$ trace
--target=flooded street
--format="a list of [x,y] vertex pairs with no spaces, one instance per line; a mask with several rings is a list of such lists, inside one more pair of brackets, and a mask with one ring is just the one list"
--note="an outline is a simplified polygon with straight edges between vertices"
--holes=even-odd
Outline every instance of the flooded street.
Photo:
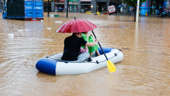
[[[133,21],[133,17],[121,16],[101,16],[81,14],[69,14],[71,15],[69,19],[65,18],[63,13],[61,17],[53,18],[49,18],[45,17],[44,21],[33,21],[11,20],[7,20],[0,18],[0,96],[169,96],[170,94],[170,19],[164,18],[141,17],[139,25],[135,25]],[[85,74],[75,75],[53,76],[48,75],[38,72],[35,67],[36,62],[41,58],[58,53],[63,51],[64,44],[64,38],[71,34],[64,34],[55,32],[60,25],[69,20],[73,19],[74,15],[79,18],[87,19],[97,25],[97,29],[94,30],[98,39],[104,47],[118,48],[122,50],[125,56],[123,61],[117,64],[116,63],[117,72],[113,73],[108,72],[107,68],[105,68]]]

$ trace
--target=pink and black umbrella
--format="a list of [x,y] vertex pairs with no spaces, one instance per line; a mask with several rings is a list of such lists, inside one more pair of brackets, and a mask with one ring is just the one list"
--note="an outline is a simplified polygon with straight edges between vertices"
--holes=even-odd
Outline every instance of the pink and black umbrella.
[[60,26],[56,32],[65,33],[78,33],[91,31],[96,28],[96,25],[87,20],[79,19],[75,19],[70,21],[69,21]]

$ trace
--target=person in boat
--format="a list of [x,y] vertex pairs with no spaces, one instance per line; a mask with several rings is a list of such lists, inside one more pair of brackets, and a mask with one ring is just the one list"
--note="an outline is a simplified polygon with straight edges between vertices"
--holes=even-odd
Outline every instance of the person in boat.
[[[93,55],[97,56],[95,55],[99,56],[100,54],[98,50],[98,45],[96,44],[97,45],[86,47],[88,46],[81,46],[81,50],[84,51],[84,50],[87,51],[87,49],[90,55],[90,59]],[[95,41],[92,35],[93,34],[88,34],[88,32],[83,32],[82,34],[82,38],[86,41],[90,43],[93,43]]]
[[62,58],[61,58],[62,60],[71,61],[81,62],[89,58],[89,56],[90,56],[88,52],[82,52],[82,54],[80,50],[81,46],[87,46],[87,47],[96,45],[97,43],[97,41],[92,43],[89,43],[82,38],[82,33],[73,33],[72,35],[66,38],[65,37],[64,44],[64,52]]

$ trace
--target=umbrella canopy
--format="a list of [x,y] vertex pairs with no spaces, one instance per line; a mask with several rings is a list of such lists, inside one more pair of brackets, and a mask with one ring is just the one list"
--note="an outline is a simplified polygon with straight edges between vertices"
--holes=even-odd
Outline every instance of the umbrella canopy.
[[92,30],[96,28],[96,25],[87,20],[78,19],[74,19],[74,20],[69,21],[60,26],[56,32],[65,33],[76,33],[87,32]]

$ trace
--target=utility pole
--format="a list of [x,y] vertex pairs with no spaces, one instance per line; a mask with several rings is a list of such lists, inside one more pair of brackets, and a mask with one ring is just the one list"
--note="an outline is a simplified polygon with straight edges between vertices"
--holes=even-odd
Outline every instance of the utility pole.
[[137,2],[137,6],[136,10],[137,8],[136,12],[137,10],[136,15],[136,23],[140,22],[139,21],[139,10],[140,4],[140,0],[138,0]]
[[53,0],[51,0],[51,11],[54,12],[55,12],[55,1]]
[[49,0],[48,1],[48,18],[50,13],[49,10],[50,12],[50,4]]
[[91,0],[91,7],[92,5],[91,9],[94,14],[96,14],[97,9],[96,6],[97,8],[96,4],[96,0]]
[[69,0],[66,0],[66,18],[68,18],[69,5]]

